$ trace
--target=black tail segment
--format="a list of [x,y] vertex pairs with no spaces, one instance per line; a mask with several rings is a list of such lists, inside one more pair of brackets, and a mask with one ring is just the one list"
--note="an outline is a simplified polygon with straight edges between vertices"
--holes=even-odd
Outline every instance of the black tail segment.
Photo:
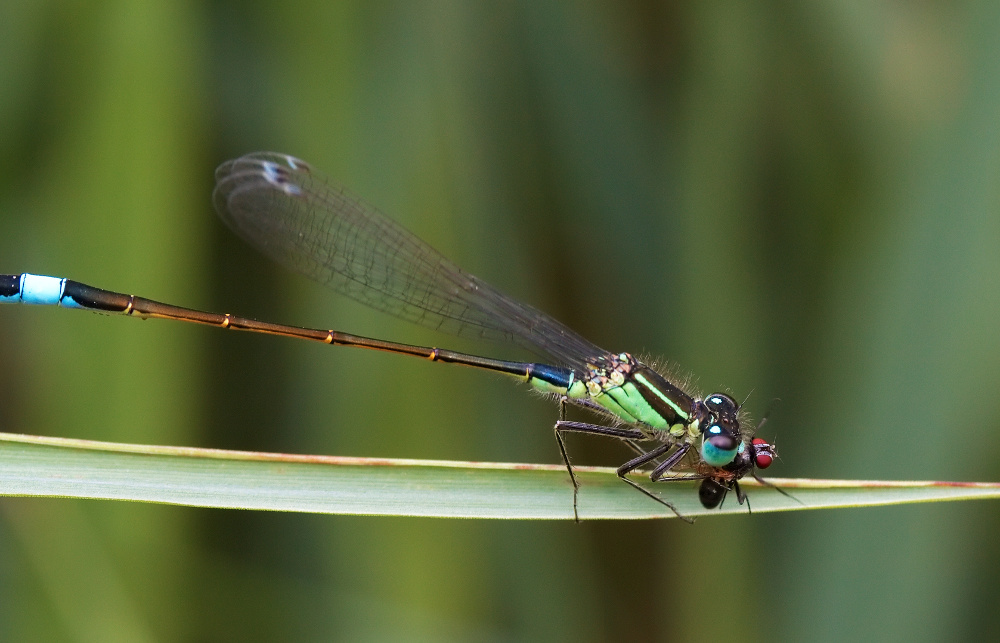
[[63,299],[68,298],[72,299],[78,306],[86,309],[112,313],[129,313],[133,304],[133,298],[129,295],[124,294],[93,287],[85,284],[66,279],[63,293]]
[[19,296],[21,275],[0,275],[0,299],[11,299]]

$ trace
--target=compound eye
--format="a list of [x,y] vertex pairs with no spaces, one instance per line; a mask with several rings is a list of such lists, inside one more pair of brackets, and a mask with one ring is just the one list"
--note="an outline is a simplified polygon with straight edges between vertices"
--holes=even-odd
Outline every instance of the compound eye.
[[705,398],[704,403],[709,410],[718,415],[735,415],[738,411],[738,407],[735,401],[727,395],[719,393],[715,393]]
[[764,469],[768,468],[772,463],[775,454],[771,445],[761,438],[753,438],[752,443],[755,450],[754,461],[757,468]]
[[701,449],[702,459],[709,465],[713,467],[722,467],[732,462],[736,457],[740,443],[731,432],[717,424],[713,424],[704,432]]

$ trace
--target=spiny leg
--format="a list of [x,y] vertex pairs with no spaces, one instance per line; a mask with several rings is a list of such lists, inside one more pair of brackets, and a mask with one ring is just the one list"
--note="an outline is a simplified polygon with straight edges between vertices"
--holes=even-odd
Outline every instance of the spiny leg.
[[[563,396],[562,401],[564,403],[576,405],[589,410],[598,415],[608,415],[607,409],[592,401],[587,399],[573,399]],[[645,454],[647,452],[632,439],[626,439],[620,435],[616,434],[614,436],[622,439],[630,449],[639,455]],[[644,440],[648,437],[644,435],[638,440]],[[591,425],[585,426],[607,426],[605,425]],[[608,433],[602,433],[604,436]],[[564,419],[561,416],[560,420]]]
[[682,445],[663,462],[656,467],[650,475],[651,481],[656,482],[660,481],[666,474],[671,469],[678,464],[687,453],[692,445],[686,443]]
[[[604,415],[608,413],[606,408],[588,399],[574,399],[563,396],[561,402],[564,404],[570,403],[589,410],[599,415]],[[619,435],[612,436],[614,437],[620,437],[632,451],[639,455],[645,454],[646,450],[644,449],[632,439],[626,439]],[[606,426],[604,425],[586,425],[589,426]],[[640,439],[646,439],[645,435]],[[560,420],[565,419],[560,416]]]
[[[665,443],[649,451],[644,451],[633,440],[648,439],[639,429],[626,429],[564,420],[564,404],[560,404],[560,420],[556,423],[555,432],[567,469],[574,484],[574,515],[578,521],[577,504],[578,483],[572,470],[561,434],[563,432],[580,432],[619,438],[641,455],[620,466],[615,472],[625,482],[653,500],[667,507],[680,518],[691,524],[695,521],[683,515],[671,504],[626,477],[626,474],[630,473],[668,453],[675,445],[671,443]],[[650,476],[653,481],[660,481],[665,473],[675,466],[686,454],[690,448],[691,444],[682,444],[663,463],[659,463]]]
[[623,440],[629,448],[633,450],[636,454],[641,455],[645,454],[647,452],[633,440]]
[[[634,441],[630,440],[622,440],[636,453],[643,456],[647,451]],[[660,463],[655,462],[655,459],[651,462],[657,466],[659,466]],[[645,471],[637,470],[645,475],[646,473]]]
[[[642,432],[636,429],[627,429],[561,420],[556,425],[556,434],[564,455],[564,460],[574,482],[574,508],[576,517],[576,493],[578,489],[575,477],[565,455],[564,444],[560,435],[563,431],[588,433],[620,438],[641,455],[629,461],[617,468],[617,475],[628,484],[657,502],[669,508],[679,517],[688,522],[694,521],[684,516],[670,503],[657,496],[626,477],[627,474],[663,456],[674,447],[674,443],[665,443],[649,451],[644,451],[633,441],[647,438]],[[657,476],[653,481],[658,481],[664,473],[677,464],[684,456],[690,448],[690,444],[683,444],[665,461],[657,466],[653,473]]]
[[[627,442],[631,440],[643,440],[648,438],[638,429],[630,429],[618,428],[573,421],[559,420],[556,425],[556,429],[561,432],[577,432],[593,434],[617,438]],[[643,455],[648,452],[642,451]]]
[[631,445],[633,440],[640,440],[645,439],[644,433],[636,429],[625,429],[565,420],[565,410],[566,400],[564,396],[560,401],[559,419],[554,427],[555,436],[560,450],[561,456],[569,474],[573,485],[573,504],[575,521],[579,523],[578,508],[578,498],[579,484],[571,465],[562,434],[564,432],[579,432],[618,438]]
[[[667,507],[681,519],[692,524],[694,520],[683,515],[671,504],[626,477],[627,474],[667,453],[675,445],[671,443],[665,443],[622,465],[616,471],[620,479],[653,500]],[[657,467],[655,471],[665,470],[670,467],[664,468],[663,464],[675,465],[688,449],[690,445],[683,445],[677,449],[681,454],[675,458],[676,452],[665,462]]]
[[563,462],[569,474],[573,487],[573,502],[574,518],[575,522],[579,523],[577,500],[579,484],[573,471],[563,439],[561,435],[560,426],[565,417],[565,413],[566,397],[561,397],[559,407],[559,418],[554,427],[554,432]]

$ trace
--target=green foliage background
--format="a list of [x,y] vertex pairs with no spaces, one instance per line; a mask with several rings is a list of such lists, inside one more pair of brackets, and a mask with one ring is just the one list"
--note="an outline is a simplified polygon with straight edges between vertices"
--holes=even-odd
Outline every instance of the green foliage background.
[[[705,388],[731,390],[759,416],[780,396],[764,433],[777,436],[783,458],[772,471],[780,476],[996,480],[1000,423],[1000,6],[991,2],[925,3],[379,2],[7,2],[0,14],[0,271],[54,274],[175,303],[306,325],[507,355],[517,351],[452,341],[362,309],[268,263],[231,236],[211,211],[212,170],[222,159],[269,148],[300,156],[365,196],[472,271],[560,318],[607,348],[667,356]],[[642,523],[574,524],[285,515],[89,501],[0,499],[0,637],[8,640],[151,641],[353,640],[899,640],[988,639],[1000,633],[996,504],[918,506]],[[10,306],[0,311],[0,430],[116,441],[386,457],[556,462],[552,406],[493,376],[394,357],[159,322]],[[615,445],[580,439],[572,444],[579,462],[617,463],[627,455]]]

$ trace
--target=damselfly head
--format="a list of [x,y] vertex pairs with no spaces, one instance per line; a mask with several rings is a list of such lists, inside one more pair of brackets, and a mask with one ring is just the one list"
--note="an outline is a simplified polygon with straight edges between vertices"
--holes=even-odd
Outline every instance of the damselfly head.
[[719,468],[732,463],[739,453],[742,444],[739,419],[738,420],[739,408],[733,397],[720,393],[714,393],[698,403],[700,414],[699,425],[702,429],[701,458],[709,466]]

